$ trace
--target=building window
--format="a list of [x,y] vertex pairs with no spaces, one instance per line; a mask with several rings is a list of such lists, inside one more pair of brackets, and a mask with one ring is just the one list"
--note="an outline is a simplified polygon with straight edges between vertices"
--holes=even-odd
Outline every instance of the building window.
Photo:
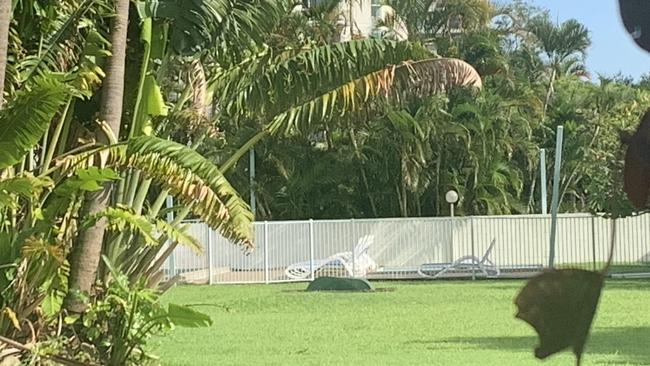
[[377,17],[381,6],[382,6],[380,0],[371,0],[371,12],[373,19]]
[[325,1],[326,0],[302,0],[302,4],[307,8],[314,7]]

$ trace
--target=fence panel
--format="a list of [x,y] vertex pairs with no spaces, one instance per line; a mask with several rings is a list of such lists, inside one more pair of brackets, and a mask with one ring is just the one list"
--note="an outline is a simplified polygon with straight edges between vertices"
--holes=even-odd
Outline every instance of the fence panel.
[[[495,243],[488,259],[498,266],[502,275],[532,275],[548,265],[550,230],[550,215],[521,215],[442,218],[410,218],[260,222],[254,224],[256,249],[248,255],[202,223],[189,223],[189,232],[203,244],[204,254],[198,254],[187,248],[177,247],[165,265],[166,277],[180,275],[188,283],[263,283],[310,280],[320,276],[366,277],[372,279],[422,278],[420,270],[427,266],[443,266],[463,257],[476,257],[479,261],[484,258],[494,239]],[[602,268],[609,252],[612,221],[584,214],[565,214],[558,217],[555,263],[557,267]],[[644,215],[618,220],[613,270],[627,272],[650,272],[650,216]],[[463,275],[472,277],[482,275],[473,270]]]
[[253,228],[254,232],[256,248],[253,252],[247,253],[239,247],[234,245],[216,232],[212,231],[212,248],[211,252],[212,256],[210,260],[211,265],[212,283],[218,284],[223,283],[261,283],[265,281],[265,261],[264,263],[266,242],[264,223],[255,223]]
[[523,215],[521,216],[511,216],[473,217],[474,223],[474,240],[475,256],[482,258],[486,253],[493,239],[495,243],[489,258],[504,271],[527,271],[545,266],[548,261],[548,248],[550,225],[550,220],[540,217]]
[[[173,277],[179,275],[183,277],[186,281],[194,283],[208,283],[208,266],[206,262],[206,257],[203,253],[198,253],[193,249],[179,245],[175,249],[172,255],[167,262],[167,276]],[[206,228],[207,226],[202,223],[187,223],[188,228],[186,233],[195,237],[202,246],[202,250],[205,252],[208,239]]]
[[409,274],[415,274],[422,263],[435,263],[448,262],[453,258],[452,235],[452,220],[445,218],[402,218],[398,219],[355,220],[358,238],[362,235],[372,235],[374,240],[368,251],[368,255],[376,263],[373,278],[401,278]]
[[[305,278],[296,278],[287,272],[287,268],[292,264],[304,270],[310,271],[310,224],[307,220],[303,222],[268,222],[268,244],[265,248],[268,252],[266,282],[278,282],[305,279]],[[308,272],[307,278],[311,278]],[[299,272],[302,274],[306,272]]]

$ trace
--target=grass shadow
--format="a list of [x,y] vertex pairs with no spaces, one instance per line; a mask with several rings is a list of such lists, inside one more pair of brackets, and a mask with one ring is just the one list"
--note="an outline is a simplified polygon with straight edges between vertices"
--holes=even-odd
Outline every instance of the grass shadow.
[[[650,280],[646,279],[606,279],[605,286],[605,290],[635,290],[646,291],[650,290]],[[519,290],[525,286],[527,280],[518,280],[516,281],[508,280],[496,282],[489,285],[490,289],[503,290]]]
[[[586,347],[586,354],[616,355],[619,363],[638,363],[650,365],[650,327],[610,327],[606,328],[595,329],[592,333]],[[439,349],[460,344],[483,349],[490,349],[502,351],[529,351],[532,358],[533,350],[539,342],[536,336],[523,336],[487,337],[457,337],[432,341],[414,340],[405,343],[412,344],[418,344],[431,349]]]
[[279,291],[285,293],[347,293],[362,293],[369,294],[381,292],[393,292],[397,290],[397,289],[393,287],[387,288],[375,288],[374,290],[366,291],[341,290],[332,290],[312,291],[308,291],[305,289],[286,289]]

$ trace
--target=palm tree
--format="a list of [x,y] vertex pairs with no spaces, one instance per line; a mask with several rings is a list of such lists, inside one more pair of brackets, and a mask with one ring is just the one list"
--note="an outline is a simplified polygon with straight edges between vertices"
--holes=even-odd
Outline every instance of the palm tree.
[[[124,87],[125,64],[130,0],[115,0],[115,14],[111,29],[111,36],[112,54],[108,61],[104,83],[100,114],[100,120],[105,121],[111,132],[119,138],[121,124]],[[80,312],[84,310],[85,306],[78,293],[89,293],[95,280],[101,254],[104,235],[106,229],[107,221],[103,219],[80,233],[70,258],[71,271],[69,281],[70,290],[66,299],[66,304],[69,311]],[[89,217],[105,210],[109,204],[111,192],[111,184],[107,182],[102,190],[87,194],[86,205],[82,213]],[[107,145],[111,143],[109,137],[100,130],[97,136],[98,142]]]
[[[326,132],[328,136],[337,135],[349,136],[356,160],[361,164],[363,159],[359,145],[359,131],[364,129],[360,121],[384,113],[384,103],[405,103],[458,86],[481,87],[482,81],[476,70],[466,63],[455,59],[426,59],[418,61],[405,61],[416,56],[422,51],[405,42],[396,42],[374,39],[368,39],[323,46],[302,52],[284,61],[269,66],[266,72],[249,74],[257,71],[255,66],[248,72],[238,68],[221,75],[214,83],[216,90],[226,90],[220,93],[224,98],[221,103],[235,118],[254,119],[266,122],[261,131],[245,145],[247,149],[266,135],[308,136],[312,134]],[[404,132],[405,145],[403,149],[398,149],[403,167],[404,179],[396,183],[396,188],[404,198],[400,202],[400,213],[406,216],[408,201],[404,192],[405,187],[414,192],[419,189],[417,182],[422,158],[413,160],[407,156],[411,151],[418,151],[417,138],[407,131],[413,126],[408,122]],[[378,206],[369,183],[370,179],[362,166],[359,170],[373,216],[379,216]],[[241,150],[221,166],[228,170],[245,151]],[[234,89],[239,93],[227,92]]]
[[545,115],[553,93],[553,89],[555,81],[558,77],[569,74],[581,76],[585,76],[584,59],[585,53],[591,42],[589,32],[584,25],[573,19],[564,22],[558,25],[554,24],[547,16],[539,16],[531,20],[529,26],[529,31],[537,39],[540,50],[546,58],[546,67],[549,73],[548,87],[543,111]]
[[0,0],[0,109],[4,101],[4,82],[7,63],[8,41],[12,10],[12,0]]

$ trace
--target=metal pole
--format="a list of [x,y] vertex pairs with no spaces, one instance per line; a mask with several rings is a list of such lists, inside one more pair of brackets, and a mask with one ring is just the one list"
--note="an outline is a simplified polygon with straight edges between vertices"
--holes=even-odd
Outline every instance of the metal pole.
[[356,225],[353,218],[350,220],[352,227],[353,234],[352,249],[352,277],[354,278],[356,274],[356,254],[355,252],[356,240],[358,240],[357,230],[356,229]]
[[256,176],[255,167],[255,153],[254,149],[249,149],[249,174],[250,196],[250,202],[251,210],[253,214],[253,217],[256,217],[256,206],[255,183],[255,174]]
[[[475,257],[475,248],[474,229],[474,217],[472,216],[468,219],[470,219],[471,239],[471,254],[474,259]],[[472,266],[472,280],[476,280],[475,270],[475,266]]]
[[446,260],[450,263],[453,262],[454,258],[454,220],[453,216],[449,218],[450,236],[450,251],[449,256]]
[[452,202],[450,205],[450,217],[453,218],[454,216],[454,205]]
[[310,257],[310,274],[311,280],[315,280],[314,265],[314,236],[313,223],[313,219],[309,219],[309,235]]
[[560,172],[562,157],[563,130],[563,126],[557,126],[555,160],[552,197],[551,208],[551,228],[550,239],[549,262],[549,267],[553,268],[554,266],[557,222],[557,218],[559,202],[559,194]]
[[[174,220],[174,215],[171,209],[174,205],[173,197],[169,194],[166,198],[166,207],[168,211],[166,215],[167,222],[170,223]],[[175,250],[170,254],[169,261],[169,268],[170,278],[176,276],[175,259]],[[171,241],[167,241],[167,245],[171,245]]]
[[541,206],[542,214],[548,214],[547,207],[547,189],[546,166],[546,149],[540,149],[540,166],[541,184],[540,188],[541,192]]
[[269,277],[268,250],[268,222],[264,220],[264,280],[267,285],[269,282]]
[[596,243],[595,222],[595,217],[591,216],[591,222],[592,242],[592,256],[593,270],[596,271]]
[[213,277],[212,256],[212,231],[208,225],[207,224],[205,225],[207,232],[207,251],[208,279],[208,284],[211,285],[213,284]]

